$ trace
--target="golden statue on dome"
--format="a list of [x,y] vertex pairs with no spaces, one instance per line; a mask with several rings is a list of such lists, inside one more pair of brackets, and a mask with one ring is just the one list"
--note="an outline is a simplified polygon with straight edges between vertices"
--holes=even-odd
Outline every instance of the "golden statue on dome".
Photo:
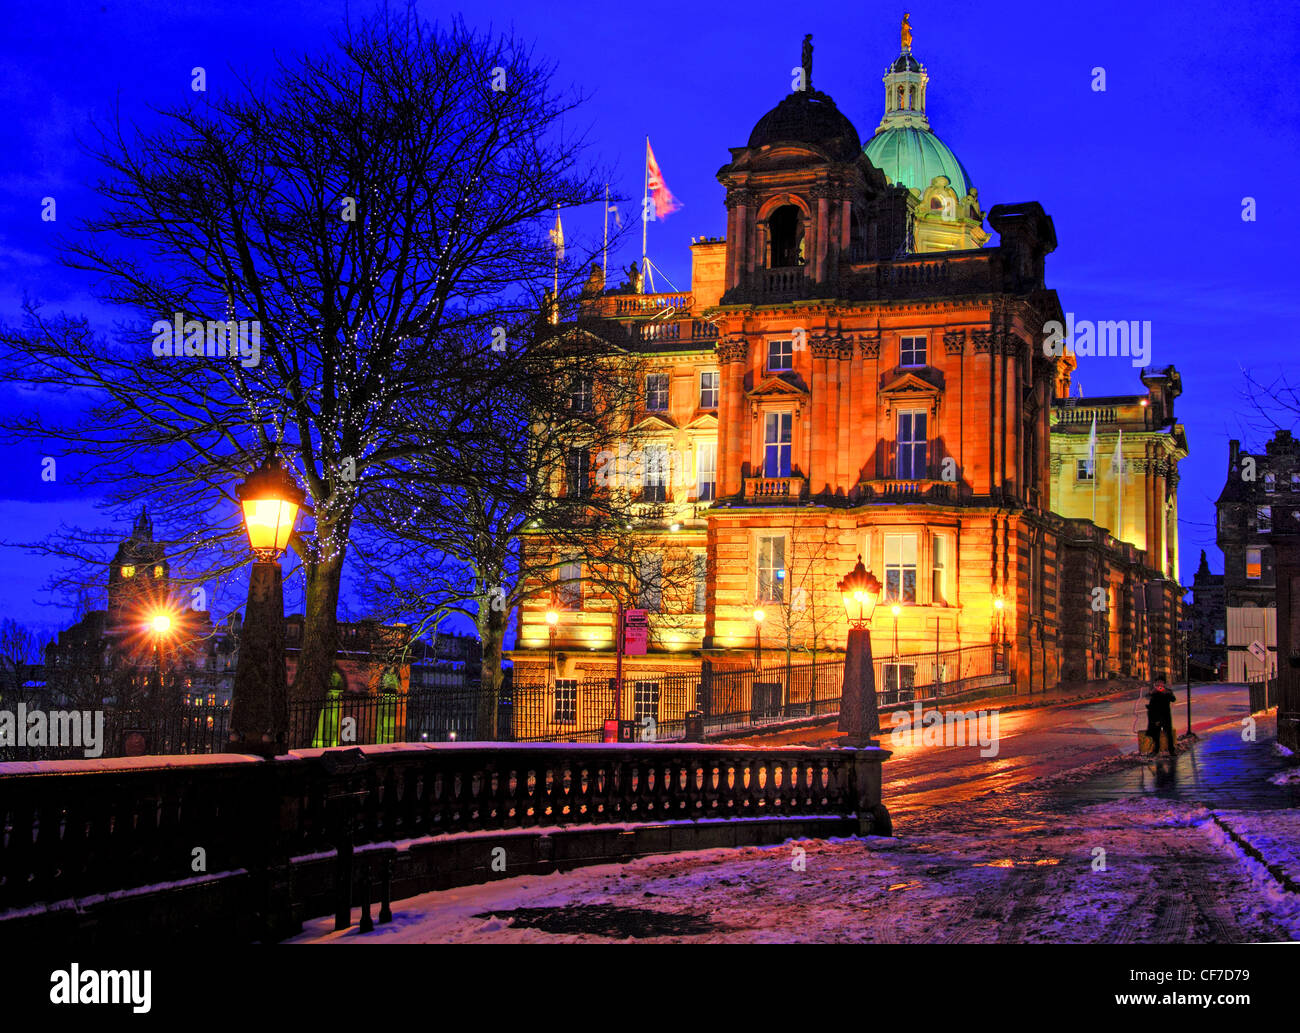
[[910,51],[912,40],[912,30],[909,23],[910,13],[905,13],[902,20],[901,29],[901,46],[904,51]]

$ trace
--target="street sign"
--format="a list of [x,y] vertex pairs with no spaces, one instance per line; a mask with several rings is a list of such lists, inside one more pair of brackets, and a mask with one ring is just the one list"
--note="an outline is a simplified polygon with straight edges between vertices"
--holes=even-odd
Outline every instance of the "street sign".
[[624,655],[646,655],[648,647],[648,629],[647,610],[627,610],[624,615]]
[[1253,640],[1247,648],[1250,653],[1262,664],[1266,664],[1268,659],[1268,654],[1267,650],[1259,640]]

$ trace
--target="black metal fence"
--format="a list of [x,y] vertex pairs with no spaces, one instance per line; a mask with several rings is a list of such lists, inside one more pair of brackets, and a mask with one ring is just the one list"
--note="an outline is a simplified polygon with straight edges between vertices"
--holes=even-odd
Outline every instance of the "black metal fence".
[[[842,657],[826,662],[724,669],[706,662],[694,669],[625,676],[620,700],[614,679],[553,680],[543,684],[508,684],[494,706],[484,706],[478,686],[464,689],[434,688],[391,694],[334,694],[325,699],[290,704],[289,748],[446,741],[599,742],[611,717],[634,722],[640,740],[684,740],[686,714],[699,711],[706,735],[746,731],[804,719],[832,716],[839,712],[843,670]],[[224,753],[229,733],[229,706],[184,706],[158,709],[104,709],[101,756]],[[993,645],[875,660],[878,704],[884,707],[953,696],[980,689],[1010,687],[1009,677],[998,670]],[[0,761],[76,759],[88,755],[82,746],[0,746]],[[495,708],[495,728],[488,728],[486,717]]]

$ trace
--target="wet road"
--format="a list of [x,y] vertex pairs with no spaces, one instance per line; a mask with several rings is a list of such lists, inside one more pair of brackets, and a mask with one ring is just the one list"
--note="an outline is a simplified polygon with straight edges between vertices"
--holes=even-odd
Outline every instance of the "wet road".
[[[912,729],[913,711],[906,726],[898,724],[894,714],[883,714],[881,744],[893,753],[884,767],[884,798],[901,833],[918,823],[928,828],[948,817],[960,821],[1013,803],[1018,811],[1033,797],[1061,796],[1061,804],[1115,800],[1150,794],[1226,807],[1296,807],[1296,789],[1269,785],[1267,775],[1285,766],[1268,742],[1242,743],[1240,722],[1249,716],[1248,693],[1242,685],[1209,684],[1192,686],[1192,728],[1202,740],[1176,759],[1143,764],[1137,760],[1137,729],[1145,727],[1146,716],[1135,695],[1090,702],[998,711],[995,727],[989,711],[965,711],[966,742],[975,745],[927,744],[924,728]],[[785,732],[746,741],[759,745],[797,744],[822,745],[839,735],[833,725]],[[1174,730],[1182,736],[1187,727],[1185,687],[1175,684]],[[983,712],[983,726],[973,718]]]

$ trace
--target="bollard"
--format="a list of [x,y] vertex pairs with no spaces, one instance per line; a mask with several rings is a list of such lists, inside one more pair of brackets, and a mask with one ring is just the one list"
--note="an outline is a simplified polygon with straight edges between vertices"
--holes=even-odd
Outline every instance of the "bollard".
[[374,923],[371,911],[371,880],[369,858],[364,867],[361,878],[361,915],[359,929],[361,933],[373,932]]
[[379,916],[379,923],[384,924],[392,921],[391,899],[393,858],[385,857],[383,861],[383,872],[381,884],[381,902]]

